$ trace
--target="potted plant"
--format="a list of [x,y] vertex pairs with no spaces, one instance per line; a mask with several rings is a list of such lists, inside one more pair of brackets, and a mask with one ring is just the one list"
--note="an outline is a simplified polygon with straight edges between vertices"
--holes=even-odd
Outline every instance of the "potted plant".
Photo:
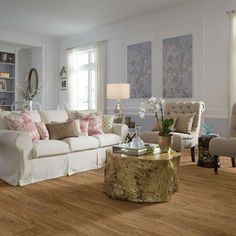
[[139,110],[139,114],[140,118],[144,118],[147,111],[151,111],[154,113],[156,120],[158,126],[160,131],[159,133],[158,142],[162,153],[167,152],[169,151],[173,141],[173,135],[170,133],[174,130],[170,127],[174,124],[174,120],[171,118],[165,118],[163,112],[163,105],[165,101],[165,100],[161,98],[151,97],[148,101],[144,102],[141,103]]

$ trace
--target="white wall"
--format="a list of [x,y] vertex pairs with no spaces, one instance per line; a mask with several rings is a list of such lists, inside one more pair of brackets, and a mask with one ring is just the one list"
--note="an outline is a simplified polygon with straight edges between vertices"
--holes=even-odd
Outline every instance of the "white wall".
[[42,103],[44,109],[53,109],[57,108],[59,93],[58,95],[59,87],[58,88],[59,80],[59,47],[57,41],[53,40],[44,39],[43,41],[42,52],[42,67],[43,89],[43,93],[42,95],[43,99]]
[[[174,9],[153,14],[107,27],[99,30],[90,32],[85,34],[72,36],[62,39],[60,43],[60,67],[66,63],[65,50],[69,48],[102,40],[107,40],[107,82],[119,82],[126,81],[125,74],[125,63],[126,59],[125,54],[125,50],[127,43],[138,42],[144,40],[152,40],[152,92],[154,96],[162,96],[162,39],[168,37],[176,36],[191,33],[193,34],[193,70],[194,96],[191,100],[203,100],[206,104],[205,118],[210,119],[217,119],[217,124],[222,124],[220,134],[227,132],[227,120],[229,116],[230,109],[229,104],[229,19],[225,11],[236,8],[236,0],[207,0],[205,1],[196,1],[195,3]],[[133,100],[122,101],[126,114],[136,115],[140,103],[141,99],[131,99]],[[108,100],[107,107],[107,111],[112,111],[114,102]],[[143,124],[147,128],[152,125]],[[59,96],[66,98],[65,94],[61,95]],[[143,122],[136,118],[139,122]]]

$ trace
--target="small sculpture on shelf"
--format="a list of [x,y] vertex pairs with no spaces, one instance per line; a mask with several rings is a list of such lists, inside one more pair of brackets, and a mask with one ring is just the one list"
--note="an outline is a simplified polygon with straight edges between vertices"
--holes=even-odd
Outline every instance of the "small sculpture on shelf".
[[213,125],[211,124],[204,123],[203,126],[203,133],[207,135],[209,135],[213,133]]
[[7,54],[5,53],[1,53],[1,61],[5,63],[7,62]]

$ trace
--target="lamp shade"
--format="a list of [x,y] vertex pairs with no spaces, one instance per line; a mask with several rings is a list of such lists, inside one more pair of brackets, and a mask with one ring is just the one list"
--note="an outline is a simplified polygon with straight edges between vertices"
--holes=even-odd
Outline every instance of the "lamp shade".
[[130,84],[126,83],[110,83],[112,84],[107,84],[107,98],[112,99],[126,99],[130,98]]

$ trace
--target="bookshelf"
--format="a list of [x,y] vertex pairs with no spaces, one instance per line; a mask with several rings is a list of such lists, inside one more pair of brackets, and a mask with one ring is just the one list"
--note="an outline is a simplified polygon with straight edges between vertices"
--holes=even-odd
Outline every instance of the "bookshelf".
[[12,103],[15,102],[15,69],[16,55],[17,54],[8,52],[0,51],[0,108],[4,110],[10,110],[11,108]]

